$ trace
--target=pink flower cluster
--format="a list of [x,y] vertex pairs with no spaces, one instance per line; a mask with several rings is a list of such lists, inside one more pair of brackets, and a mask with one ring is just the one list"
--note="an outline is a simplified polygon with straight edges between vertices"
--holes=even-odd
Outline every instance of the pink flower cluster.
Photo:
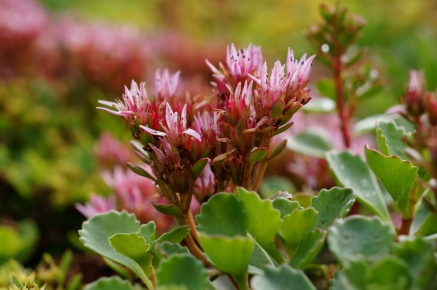
[[[126,88],[122,99],[115,102],[100,101],[113,109],[100,108],[115,115],[120,116],[132,132],[134,137],[141,142],[148,154],[148,160],[161,190],[169,203],[178,206],[184,211],[188,209],[193,191],[202,190],[203,194],[193,194],[200,199],[215,192],[238,186],[249,187],[262,160],[268,158],[270,141],[273,136],[289,128],[292,124],[288,122],[293,115],[311,99],[307,85],[314,55],[306,59],[305,55],[299,60],[294,59],[293,53],[290,49],[284,66],[278,60],[269,75],[266,63],[262,64],[262,56],[260,47],[250,45],[245,49],[237,50],[232,44],[227,51],[227,66],[220,64],[218,69],[208,62],[215,79],[215,98],[198,98],[182,97],[177,94],[179,72],[171,76],[166,70],[162,73],[157,72],[155,78],[155,95],[149,96],[144,83],[139,86],[133,81],[130,90]],[[209,162],[210,173],[198,183],[197,179]],[[211,188],[205,189],[206,183]]]

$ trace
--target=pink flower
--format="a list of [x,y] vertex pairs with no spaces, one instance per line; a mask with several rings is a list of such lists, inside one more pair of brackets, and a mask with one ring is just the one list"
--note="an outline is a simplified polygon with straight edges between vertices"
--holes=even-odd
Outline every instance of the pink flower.
[[161,101],[165,100],[163,99],[168,99],[173,98],[179,86],[179,79],[180,71],[176,72],[171,78],[167,69],[164,70],[162,74],[161,74],[159,69],[158,69],[155,74],[155,93],[157,98]]
[[309,75],[311,70],[312,62],[316,55],[311,56],[310,58],[306,59],[306,54],[304,54],[300,60],[294,59],[294,55],[293,51],[289,47],[288,51],[286,63],[286,70],[288,75],[291,75],[291,82],[290,86],[294,89],[298,87],[304,87],[308,83],[309,79]]
[[105,132],[106,133],[102,133],[95,148],[95,153],[99,161],[99,164],[108,169],[112,168],[116,165],[120,165],[124,166],[128,162],[132,161],[133,157],[129,148],[115,138],[109,133]]
[[136,82],[132,80],[131,87],[130,91],[125,85],[125,94],[122,95],[123,101],[119,100],[112,102],[99,100],[99,103],[115,108],[117,110],[111,110],[107,108],[97,107],[100,109],[108,112],[112,114],[120,116],[129,124],[136,125],[136,124],[141,125],[147,123],[149,106],[150,103],[148,99],[147,92],[144,81],[141,83],[139,88]]
[[238,83],[234,93],[230,87],[231,93],[229,97],[225,102],[225,111],[226,109],[228,119],[235,125],[239,120],[243,118],[247,120],[256,118],[256,113],[254,105],[254,99],[252,96],[252,90],[253,82],[248,83],[246,81],[243,88],[241,83]]
[[240,81],[244,80],[249,74],[253,74],[257,75],[260,71],[262,63],[262,58],[261,47],[250,44],[249,45],[246,50],[242,49],[238,50],[235,47],[232,43],[227,49],[226,61],[228,69],[230,73],[235,80]]
[[90,201],[84,205],[79,204],[75,204],[78,211],[82,213],[85,217],[90,218],[95,215],[97,214],[106,212],[111,210],[116,209],[116,201],[114,196],[110,196],[107,198],[94,194],[91,194]]

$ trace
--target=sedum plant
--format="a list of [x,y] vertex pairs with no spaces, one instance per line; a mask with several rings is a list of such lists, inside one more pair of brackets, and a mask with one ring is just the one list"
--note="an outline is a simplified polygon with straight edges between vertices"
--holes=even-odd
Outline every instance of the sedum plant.
[[[206,61],[213,73],[213,94],[209,96],[178,95],[179,73],[172,75],[166,70],[156,72],[154,94],[147,92],[145,82],[138,85],[133,81],[130,89],[126,88],[121,100],[100,102],[107,107],[99,108],[120,117],[132,133],[135,153],[151,170],[139,164],[128,163],[128,167],[137,174],[152,181],[165,202],[152,202],[153,207],[159,212],[173,217],[178,226],[158,236],[155,221],[140,221],[134,213],[98,208],[99,201],[89,203],[86,208],[89,218],[78,233],[85,246],[103,256],[117,272],[128,278],[136,276],[143,286],[115,277],[102,279],[86,286],[86,289],[210,289],[431,289],[436,285],[435,241],[437,237],[433,157],[434,95],[425,92],[419,74],[413,73],[407,90],[406,105],[398,111],[417,127],[412,133],[391,119],[383,118],[377,122],[375,131],[378,148],[364,147],[363,158],[349,150],[326,152],[326,160],[338,186],[322,190],[306,199],[296,198],[286,191],[279,191],[268,198],[261,198],[259,188],[269,161],[278,156],[287,144],[286,138],[272,146],[272,139],[300,121],[293,115],[312,99],[307,86],[314,56],[297,59],[289,48],[285,65],[277,61],[269,72],[259,46],[251,45],[239,51],[232,44],[227,48],[226,63],[216,66]],[[320,7],[324,22],[310,30],[309,37],[321,51],[320,58],[332,67],[334,92],[344,146],[350,147],[352,115],[359,97],[372,91],[378,84],[363,62],[352,63],[361,59],[360,50],[352,57],[349,52],[365,22],[338,6],[334,8]],[[368,214],[347,215],[355,203],[361,204],[360,213]]]

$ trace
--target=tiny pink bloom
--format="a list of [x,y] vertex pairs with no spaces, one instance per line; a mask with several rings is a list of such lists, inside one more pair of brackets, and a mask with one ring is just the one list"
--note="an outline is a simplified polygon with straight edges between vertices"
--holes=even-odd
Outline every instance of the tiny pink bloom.
[[238,50],[235,48],[234,44],[227,47],[227,51],[226,62],[229,70],[234,79],[240,80],[246,78],[248,74],[257,74],[261,68],[262,60],[261,47],[250,44],[249,45],[246,50],[242,49]]
[[294,55],[293,51],[289,47],[288,51],[286,63],[286,68],[287,74],[291,76],[291,81],[290,86],[294,89],[305,86],[309,79],[309,75],[311,70],[312,61],[315,59],[315,55],[313,55],[307,59],[305,53],[300,60],[294,59]]
[[179,86],[179,81],[180,71],[176,72],[171,78],[167,69],[164,70],[162,74],[161,74],[159,69],[158,69],[155,74],[155,92],[158,97],[160,100],[164,100],[166,98],[173,98]]

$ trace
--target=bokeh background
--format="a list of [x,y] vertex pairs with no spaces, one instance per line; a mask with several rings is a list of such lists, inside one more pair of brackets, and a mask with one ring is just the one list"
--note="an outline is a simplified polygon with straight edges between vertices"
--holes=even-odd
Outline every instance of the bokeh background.
[[[74,204],[87,201],[91,193],[108,194],[112,191],[101,178],[100,172],[120,161],[131,158],[126,150],[130,135],[118,119],[96,109],[98,99],[111,100],[119,98],[131,80],[146,81],[149,89],[153,93],[153,75],[158,68],[169,68],[171,73],[181,70],[181,90],[196,94],[210,95],[211,72],[204,62],[206,58],[214,64],[224,60],[226,46],[232,42],[238,47],[245,47],[250,43],[261,45],[265,60],[271,63],[278,59],[284,62],[288,46],[300,57],[304,53],[312,54],[315,50],[301,32],[310,25],[320,21],[318,1],[281,0],[277,1],[181,0],[110,0],[0,0],[0,226],[0,241],[10,240],[20,246],[6,253],[0,249],[0,262],[11,256],[31,265],[38,262],[43,252],[60,254],[68,247],[79,247],[76,232],[85,218],[75,209]],[[359,118],[383,112],[395,103],[404,90],[410,69],[424,69],[429,91],[437,87],[437,2],[433,0],[351,0],[341,2],[353,12],[362,16],[368,23],[359,44],[369,48],[367,55],[384,82],[384,88],[373,97],[362,101],[357,112]],[[315,82],[329,73],[316,60],[314,64],[310,85],[316,95]],[[12,227],[15,231],[3,231],[5,226]],[[324,1],[332,5],[335,1]]]

